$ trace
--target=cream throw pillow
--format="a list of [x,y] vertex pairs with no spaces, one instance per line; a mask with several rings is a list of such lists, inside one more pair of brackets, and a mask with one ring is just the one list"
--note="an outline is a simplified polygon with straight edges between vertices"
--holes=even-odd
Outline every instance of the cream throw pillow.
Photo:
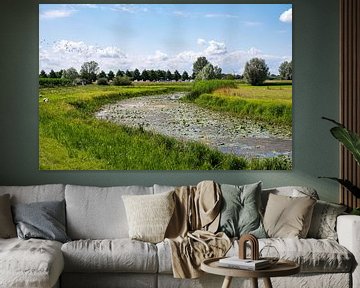
[[266,208],[263,222],[265,230],[269,237],[280,238],[294,238],[292,237],[306,238],[309,229],[313,211],[316,200],[310,197],[292,197],[270,194]]
[[174,191],[164,193],[151,195],[126,195],[122,196],[126,212],[129,229],[129,238],[154,243],[161,242],[164,238],[167,227],[174,211],[175,203],[173,196]]

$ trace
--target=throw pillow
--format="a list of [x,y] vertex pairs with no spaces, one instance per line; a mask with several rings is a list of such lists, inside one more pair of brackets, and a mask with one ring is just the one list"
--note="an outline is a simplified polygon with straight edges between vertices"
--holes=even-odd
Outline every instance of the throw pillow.
[[11,238],[16,237],[16,231],[12,216],[11,211],[10,197],[8,193],[4,195],[0,196],[0,238]]
[[65,201],[49,201],[47,202],[37,202],[26,204],[17,204],[13,206],[13,213],[18,235],[19,238],[26,239],[35,238],[58,241],[64,243],[70,240],[65,231]]
[[340,205],[319,200],[318,200],[315,205],[312,217],[310,228],[308,233],[308,237],[318,239],[328,239],[337,240],[336,221],[337,217],[345,212],[347,208],[343,205]]
[[269,199],[266,208],[264,218],[264,227],[269,237],[280,238],[291,238],[295,237],[304,238],[306,237],[309,229],[313,210],[316,200],[308,196],[304,197],[296,197],[282,196],[273,194],[269,194]]
[[125,208],[129,229],[129,238],[154,243],[161,242],[164,238],[167,227],[174,211],[175,203],[173,196],[174,191],[151,195],[126,195],[122,196]]
[[230,237],[239,237],[244,234],[250,233],[259,238],[265,238],[266,234],[262,224],[260,213],[260,204],[261,182],[240,186],[229,185],[225,184],[221,185],[222,197],[222,208],[220,214],[220,220],[219,231],[225,232]]

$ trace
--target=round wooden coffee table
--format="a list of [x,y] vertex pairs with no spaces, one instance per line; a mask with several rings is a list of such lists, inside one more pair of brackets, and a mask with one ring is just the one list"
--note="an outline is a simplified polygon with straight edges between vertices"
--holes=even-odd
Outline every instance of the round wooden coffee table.
[[274,277],[287,276],[299,273],[300,271],[300,266],[294,262],[286,260],[280,260],[269,268],[258,270],[248,270],[232,268],[225,267],[219,266],[218,260],[222,258],[212,258],[203,261],[201,265],[201,270],[211,274],[221,275],[225,277],[222,288],[229,288],[233,277],[252,278],[253,288],[258,288],[258,278],[263,278],[264,282],[266,288],[272,288],[270,277]]

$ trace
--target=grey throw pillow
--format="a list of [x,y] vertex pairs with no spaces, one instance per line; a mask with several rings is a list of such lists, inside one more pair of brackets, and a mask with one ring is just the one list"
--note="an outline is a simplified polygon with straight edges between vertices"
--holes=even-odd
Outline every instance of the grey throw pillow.
[[67,235],[65,229],[65,201],[49,201],[47,202],[36,202],[28,204],[17,204],[13,206],[13,213],[18,235],[18,237],[24,239],[37,238],[62,242],[70,241],[70,239]]
[[230,237],[240,237],[241,235],[250,233],[259,238],[265,238],[266,234],[262,224],[260,213],[261,182],[240,186],[221,184],[222,197],[223,197],[220,219],[219,231],[225,232]]
[[346,206],[327,202],[318,200],[315,205],[313,212],[312,217],[310,228],[308,234],[308,238],[323,239],[328,239],[337,240],[336,221],[337,217],[345,212],[347,208]]
[[11,211],[10,197],[8,193],[4,195],[0,196],[0,238],[11,238],[16,237],[16,231],[12,216]]

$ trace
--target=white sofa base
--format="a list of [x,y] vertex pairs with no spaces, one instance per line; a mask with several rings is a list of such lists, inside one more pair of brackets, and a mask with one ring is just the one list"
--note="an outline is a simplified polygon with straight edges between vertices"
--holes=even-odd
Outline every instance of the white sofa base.
[[157,288],[157,274],[149,274],[127,273],[63,273],[61,276],[61,288],[116,288]]
[[353,269],[352,278],[352,287],[356,288],[360,287],[360,227],[360,217],[353,215],[342,215],[337,218],[337,227],[338,239],[339,243],[345,247],[354,255],[355,259],[355,264]]
[[[274,287],[279,288],[303,288],[314,287],[321,288],[319,287],[334,288],[346,288],[351,287],[351,273],[328,273],[324,274],[320,273],[301,273],[294,276],[270,278]],[[206,275],[198,279],[191,280],[187,279],[175,279],[170,275],[158,275],[158,288],[217,288],[221,287],[224,277],[215,275]],[[253,288],[252,283],[248,279],[238,278],[233,278],[231,286],[232,287]],[[259,278],[259,288],[265,287],[263,281]]]

